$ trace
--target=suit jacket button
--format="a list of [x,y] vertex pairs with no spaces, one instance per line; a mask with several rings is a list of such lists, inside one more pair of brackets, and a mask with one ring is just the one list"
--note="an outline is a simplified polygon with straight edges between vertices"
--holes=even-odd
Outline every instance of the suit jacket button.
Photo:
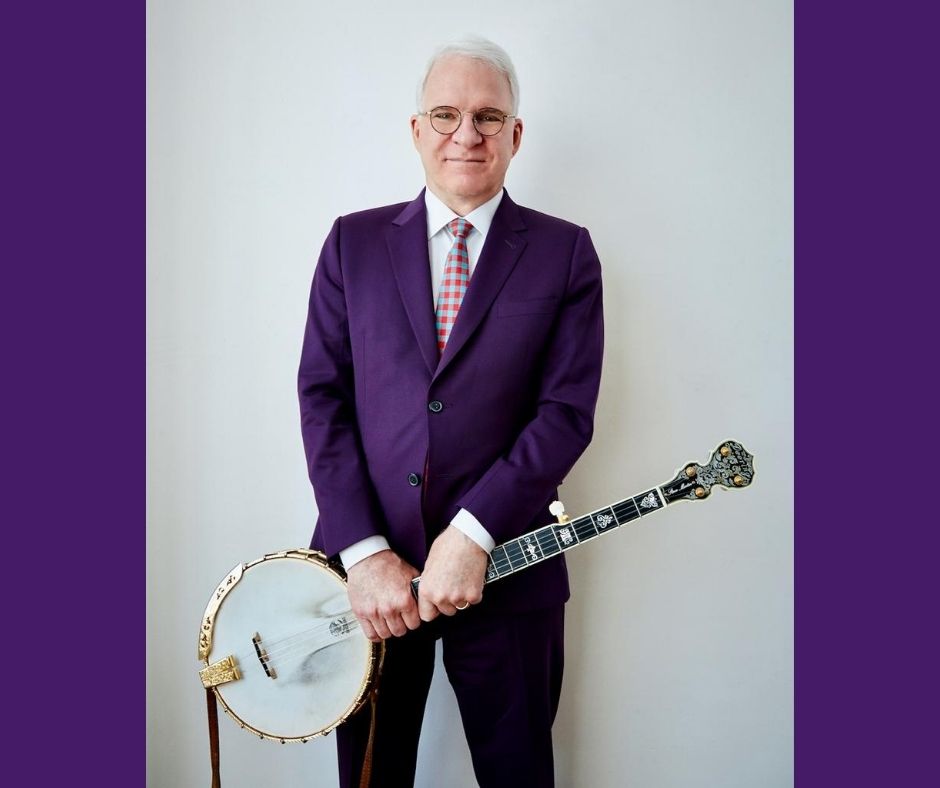
[[435,413],[439,413],[443,409],[443,405],[440,401],[436,400],[430,402],[428,406],[429,410]]
[[408,476],[408,481],[411,486],[415,487],[419,486],[421,482],[421,476],[415,473],[410,473]]

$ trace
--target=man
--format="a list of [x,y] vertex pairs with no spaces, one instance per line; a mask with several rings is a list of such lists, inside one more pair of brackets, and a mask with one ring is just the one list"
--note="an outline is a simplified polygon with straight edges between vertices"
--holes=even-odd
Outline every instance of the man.
[[[601,269],[587,230],[515,204],[503,188],[506,171],[522,140],[517,81],[508,54],[486,39],[472,38],[438,49],[425,72],[410,130],[426,174],[426,189],[413,201],[339,217],[326,240],[313,281],[299,377],[303,439],[320,515],[311,546],[340,558],[347,571],[350,602],[367,638],[386,641],[373,755],[372,784],[399,788],[413,784],[419,733],[434,662],[434,640],[441,638],[445,668],[456,695],[476,777],[481,786],[553,786],[551,727],[558,704],[562,670],[563,606],[569,595],[564,558],[552,558],[483,589],[488,552],[504,541],[551,522],[548,506],[563,479],[591,439],[602,356]],[[367,713],[341,726],[337,735],[341,786],[356,786],[368,736]],[[410,580],[421,574],[418,601],[411,596]]]

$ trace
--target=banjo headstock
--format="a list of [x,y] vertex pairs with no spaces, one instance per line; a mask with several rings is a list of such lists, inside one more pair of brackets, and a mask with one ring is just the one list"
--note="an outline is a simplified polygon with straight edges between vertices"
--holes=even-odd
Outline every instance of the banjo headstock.
[[697,500],[706,498],[714,485],[732,489],[749,486],[754,478],[753,457],[739,442],[729,440],[722,443],[714,451],[705,466],[692,462],[685,465],[671,481],[661,486],[661,491],[669,504],[679,500]]

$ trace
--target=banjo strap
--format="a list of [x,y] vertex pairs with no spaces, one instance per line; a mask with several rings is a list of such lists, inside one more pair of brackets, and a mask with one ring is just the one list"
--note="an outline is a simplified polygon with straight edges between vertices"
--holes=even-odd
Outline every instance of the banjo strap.
[[[206,689],[211,769],[211,788],[221,788],[220,775],[220,754],[218,720],[218,709],[215,694],[212,689]],[[370,696],[370,724],[368,741],[360,781],[360,788],[369,788],[371,777],[373,752],[377,711],[377,688],[374,688]]]
[[216,698],[212,689],[206,689],[209,734],[210,748],[210,757],[212,773],[211,788],[220,788],[220,772],[219,768],[220,758],[218,721],[218,712]]
[[369,788],[371,777],[374,740],[376,726],[377,710],[377,700],[378,688],[376,687],[371,691],[370,702],[370,724],[368,741],[365,753],[359,788]]

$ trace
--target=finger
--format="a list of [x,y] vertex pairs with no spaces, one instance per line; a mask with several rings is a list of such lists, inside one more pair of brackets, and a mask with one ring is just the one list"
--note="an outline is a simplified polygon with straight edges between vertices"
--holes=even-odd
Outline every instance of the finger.
[[403,636],[408,630],[400,614],[396,614],[385,617],[386,624],[392,635],[399,637]]
[[417,604],[414,604],[402,612],[402,619],[409,630],[415,630],[421,625],[421,618],[419,614]]
[[457,607],[453,604],[446,601],[442,601],[437,605],[437,609],[443,614],[449,616],[453,616],[458,612]]
[[388,627],[384,618],[380,617],[377,617],[371,620],[371,623],[378,636],[383,640],[390,638],[392,634]]
[[420,619],[425,622],[429,622],[435,619],[439,614],[438,608],[422,597],[419,601],[419,611]]
[[359,619],[364,636],[370,641],[374,643],[382,642],[380,637],[379,637],[371,623],[366,619]]

